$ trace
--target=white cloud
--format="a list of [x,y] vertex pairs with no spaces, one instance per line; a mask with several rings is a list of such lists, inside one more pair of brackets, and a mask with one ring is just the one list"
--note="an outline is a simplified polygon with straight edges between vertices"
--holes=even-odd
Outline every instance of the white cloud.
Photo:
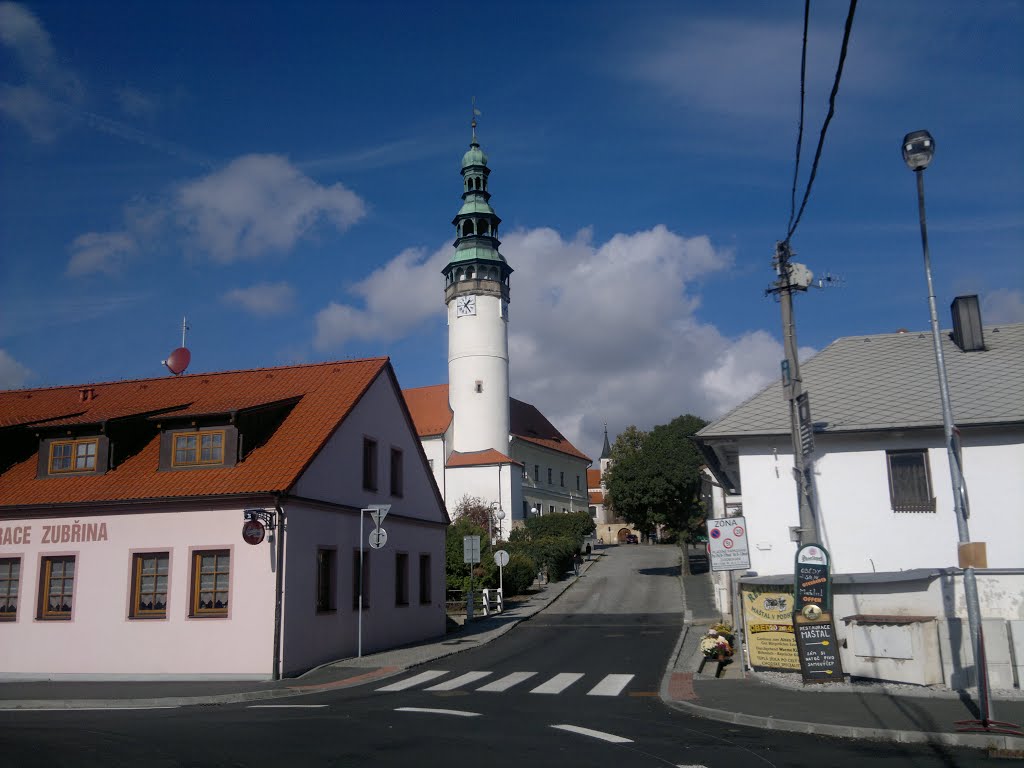
[[72,254],[66,272],[69,276],[81,276],[98,272],[112,275],[120,272],[126,260],[138,250],[135,238],[127,231],[99,233],[94,232],[82,234],[74,240],[71,246]]
[[349,288],[349,292],[361,299],[361,307],[333,302],[316,314],[314,345],[319,350],[338,349],[350,340],[382,339],[393,340],[413,329],[432,316],[443,316],[443,306],[439,300],[440,290],[443,285],[441,271],[452,253],[451,246],[439,249],[429,256],[421,249],[406,249],[384,266]]
[[67,269],[69,275],[78,276],[96,272],[114,274],[123,266],[125,259],[150,244],[181,243],[195,253],[225,263],[254,258],[270,253],[286,253],[318,224],[325,223],[342,232],[364,216],[365,207],[361,198],[340,184],[323,186],[299,171],[283,157],[272,155],[247,155],[238,158],[223,169],[185,183],[172,191],[170,196],[158,202],[133,203],[125,206],[122,230],[102,233],[92,232],[78,236],[70,246],[73,253]]
[[237,306],[255,315],[282,314],[292,310],[295,294],[294,288],[287,282],[268,283],[264,282],[253,285],[247,288],[233,289],[224,294],[221,299],[225,304]]
[[33,372],[25,366],[20,363],[4,350],[0,348],[0,388],[7,389],[14,389],[22,386],[33,376]]
[[[512,263],[510,322],[510,368],[513,396],[534,404],[571,440],[585,451],[600,445],[602,424],[607,419],[612,436],[630,423],[647,429],[688,411],[711,419],[756,392],[776,375],[782,345],[765,332],[753,332],[732,340],[697,319],[701,280],[732,265],[732,253],[715,247],[706,236],[685,238],[660,225],[646,231],[616,235],[604,243],[595,244],[588,229],[567,240],[550,228],[504,233],[502,251]],[[321,350],[338,349],[351,340],[391,340],[428,321],[443,321],[440,271],[453,252],[449,245],[430,254],[408,249],[349,290],[358,302],[333,302],[317,315],[314,345]]]
[[236,159],[223,169],[180,187],[173,205],[179,223],[187,233],[194,247],[223,263],[260,256],[272,252],[286,252],[319,222],[325,220],[342,232],[365,215],[365,205],[357,195],[338,183],[328,187],[322,186],[300,172],[283,157],[275,155],[248,155]]
[[983,296],[982,301],[983,308],[982,318],[985,325],[1002,324],[1024,322],[1024,291],[1007,289],[996,289]]
[[36,17],[21,4],[10,2],[0,2],[0,44],[8,48],[21,67],[25,82],[16,85],[8,82],[0,83],[0,111],[19,124],[35,141],[48,142],[54,139],[67,119],[67,105],[79,103],[85,93],[76,73],[59,65],[49,35]]

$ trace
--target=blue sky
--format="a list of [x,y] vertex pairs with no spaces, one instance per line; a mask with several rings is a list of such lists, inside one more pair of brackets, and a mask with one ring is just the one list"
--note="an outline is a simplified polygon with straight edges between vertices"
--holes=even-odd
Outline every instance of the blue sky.
[[[473,96],[482,112],[478,135],[490,159],[492,203],[503,222],[502,251],[513,268],[510,336],[512,395],[536,404],[584,451],[597,458],[603,421],[613,435],[631,423],[646,429],[686,411],[713,419],[775,378],[782,353],[778,305],[766,296],[775,241],[784,236],[789,213],[799,99],[802,2],[461,3],[91,2],[0,3],[0,387],[35,387],[165,375],[160,363],[179,342],[181,318],[188,315],[192,373],[388,354],[405,388],[447,380],[442,267],[450,254]],[[948,328],[948,304],[958,294],[979,293],[987,324],[1024,321],[1024,4],[861,0],[841,86],[810,202],[792,242],[798,260],[841,285],[797,297],[798,341],[811,352],[842,336],[928,328],[914,177],[899,157],[903,134],[926,127],[936,138],[937,154],[926,176],[929,234],[941,322]],[[831,88],[847,9],[842,2],[815,2],[811,12],[802,191]]]

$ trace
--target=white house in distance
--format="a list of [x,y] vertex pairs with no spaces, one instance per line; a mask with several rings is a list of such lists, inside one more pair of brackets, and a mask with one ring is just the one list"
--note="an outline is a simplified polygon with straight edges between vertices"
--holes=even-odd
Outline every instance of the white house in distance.
[[443,271],[448,322],[448,383],[406,390],[404,395],[438,486],[452,515],[463,496],[477,497],[498,511],[495,534],[506,538],[512,527],[530,516],[587,510],[588,506],[587,469],[591,460],[576,448],[533,405],[509,397],[509,355],[508,334],[511,268],[499,249],[499,219],[490,204],[488,159],[478,143],[474,118],[470,148],[462,158],[463,205],[452,222],[456,230],[455,251]]
[[[835,580],[835,614],[840,637],[853,633],[842,658],[847,671],[883,663],[856,646],[857,628],[868,615],[883,625],[892,616],[935,621],[943,648],[945,679],[950,683],[950,640],[960,634],[966,610],[958,561],[958,535],[944,435],[932,334],[926,331],[840,338],[801,366],[804,390],[809,393],[815,448],[811,455],[819,541],[830,552]],[[942,343],[954,414],[961,438],[964,476],[970,496],[970,538],[987,546],[987,567],[977,571],[990,664],[1006,666],[1001,682],[1011,681],[1009,647],[1012,635],[1024,651],[1024,410],[1024,323],[982,327],[976,296],[955,300],[953,333],[943,332]],[[799,525],[787,404],[779,385],[772,385],[696,434],[717,481],[726,491],[720,511],[741,509],[747,521],[752,573],[740,579],[742,583],[791,584],[796,547],[790,529]],[[894,664],[878,675],[898,679]],[[960,650],[961,660],[971,655],[968,645]]]
[[[387,358],[0,392],[0,679],[267,679],[297,673],[327,661],[356,655],[360,641],[365,652],[445,635],[445,530],[449,521]],[[367,540],[374,525],[360,510],[375,504],[389,505],[386,545],[371,550]],[[261,543],[242,540],[244,511],[275,526]],[[357,609],[361,581],[363,601],[361,637]]]

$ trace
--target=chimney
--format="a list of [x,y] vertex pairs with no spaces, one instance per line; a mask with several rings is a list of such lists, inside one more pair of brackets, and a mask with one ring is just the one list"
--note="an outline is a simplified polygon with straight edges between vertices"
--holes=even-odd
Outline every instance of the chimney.
[[80,401],[85,402],[92,401],[95,397],[95,389],[91,387],[84,387],[80,389]]
[[951,305],[953,328],[952,338],[955,344],[964,352],[985,350],[979,301],[977,295],[957,296]]

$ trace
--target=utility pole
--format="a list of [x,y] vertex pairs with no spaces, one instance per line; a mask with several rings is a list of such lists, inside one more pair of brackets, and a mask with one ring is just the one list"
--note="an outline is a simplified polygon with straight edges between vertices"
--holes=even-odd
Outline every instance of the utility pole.
[[793,254],[788,241],[777,242],[773,264],[779,277],[766,293],[778,295],[781,306],[785,359],[782,363],[782,381],[784,393],[790,404],[790,421],[799,514],[798,542],[801,546],[820,543],[813,502],[813,487],[810,481],[810,461],[805,459],[814,451],[813,431],[808,394],[803,391],[799,364],[792,296],[795,291],[805,292],[811,283],[813,276],[806,266],[790,261]]

